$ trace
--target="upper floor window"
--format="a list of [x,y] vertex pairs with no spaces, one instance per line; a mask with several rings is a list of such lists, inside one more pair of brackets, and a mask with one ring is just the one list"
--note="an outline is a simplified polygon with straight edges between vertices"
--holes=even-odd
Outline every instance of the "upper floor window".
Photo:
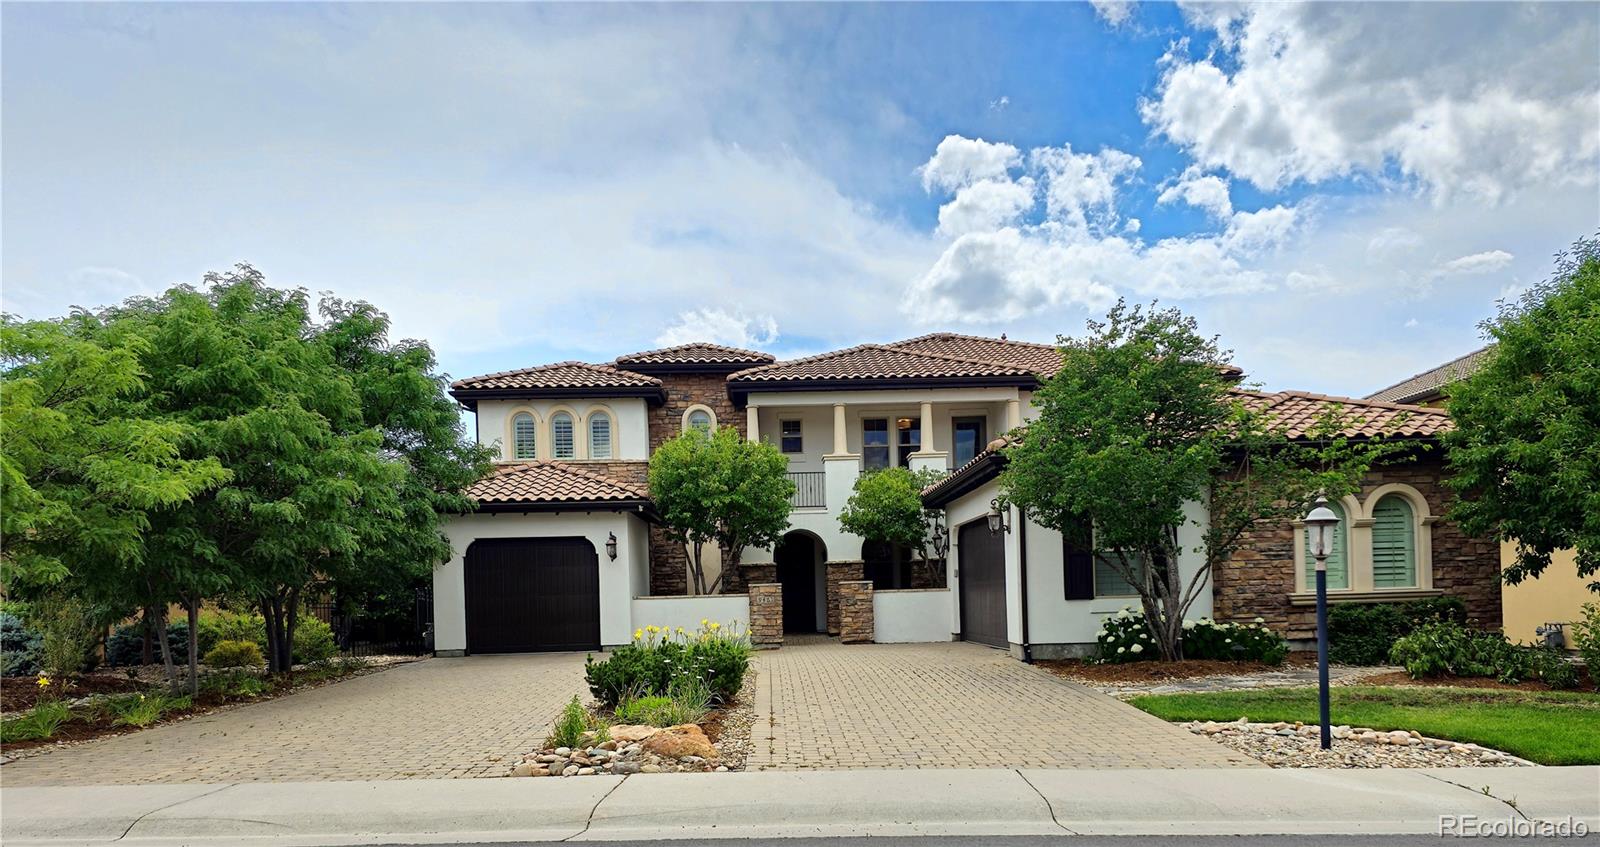
[[982,417],[958,417],[953,419],[953,466],[959,468],[974,459],[985,447],[987,443],[985,438],[986,420]]
[[[1334,529],[1332,545],[1326,561],[1327,575],[1327,586],[1330,590],[1339,589],[1346,589],[1350,587],[1347,551],[1348,543],[1347,521],[1343,507],[1339,503],[1331,502],[1327,506],[1339,516],[1339,522]],[[1306,565],[1305,578],[1307,587],[1315,588],[1315,561],[1311,544],[1311,531],[1308,526],[1302,533],[1302,541]]]
[[596,412],[589,419],[589,459],[608,459],[612,457],[612,421],[608,414]]
[[566,412],[559,412],[551,416],[552,454],[555,459],[575,459],[575,446],[572,416]]
[[1373,583],[1375,588],[1416,587],[1417,581],[1415,537],[1412,507],[1401,495],[1390,494],[1383,497],[1373,509],[1372,543]]
[[919,418],[900,418],[896,420],[897,434],[897,453],[898,465],[902,467],[908,467],[910,454],[920,451],[921,422]]
[[803,452],[802,427],[801,420],[780,420],[780,450],[786,454],[798,454]]
[[864,469],[871,470],[887,468],[890,464],[890,449],[888,420],[884,418],[868,418],[862,420],[863,435],[862,448]]
[[682,418],[682,428],[684,432],[695,430],[708,434],[716,428],[717,423],[715,414],[709,407],[697,404],[689,407]]
[[536,459],[536,422],[532,415],[526,412],[518,412],[512,419],[512,459]]

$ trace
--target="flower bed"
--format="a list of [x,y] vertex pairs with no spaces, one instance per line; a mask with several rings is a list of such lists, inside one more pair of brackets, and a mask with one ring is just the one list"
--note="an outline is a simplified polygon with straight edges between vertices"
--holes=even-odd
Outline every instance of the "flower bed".
[[[1206,617],[1183,622],[1183,658],[1188,659],[1259,662],[1268,665],[1279,665],[1288,653],[1287,640],[1264,625],[1264,619],[1260,618],[1249,624],[1216,621]],[[1151,636],[1142,612],[1130,606],[1106,617],[1097,638],[1097,660],[1106,663],[1118,663],[1157,660],[1160,652]]]

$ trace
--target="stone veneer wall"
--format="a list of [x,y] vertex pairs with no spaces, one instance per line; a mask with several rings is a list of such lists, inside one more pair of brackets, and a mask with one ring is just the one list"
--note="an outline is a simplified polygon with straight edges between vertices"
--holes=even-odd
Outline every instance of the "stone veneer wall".
[[867,580],[847,580],[839,582],[840,638],[842,643],[870,643],[874,640],[875,628],[872,581]]
[[759,649],[767,649],[781,647],[783,639],[782,585],[775,583],[752,584],[749,588],[750,634],[752,645]]
[[840,602],[842,582],[854,580],[861,580],[864,575],[864,563],[859,561],[826,562],[826,618],[827,630],[830,635],[839,635],[841,631]]
[[[666,441],[679,435],[682,430],[684,413],[693,405],[704,405],[714,411],[718,426],[733,426],[743,435],[746,431],[746,415],[736,409],[728,393],[725,374],[658,374],[666,394],[663,405],[651,407],[648,412],[649,446],[652,454]],[[683,546],[668,539],[663,528],[652,525],[650,532],[650,594],[655,595],[682,595],[688,593],[688,555]],[[738,574],[733,574],[723,593],[738,593],[744,589],[733,585],[743,581]]]
[[[1289,596],[1295,589],[1294,556],[1294,528],[1289,523],[1250,532],[1233,558],[1213,572],[1215,617],[1220,620],[1248,621],[1260,616],[1268,626],[1293,638],[1315,637],[1315,609],[1311,606],[1291,606]],[[1432,525],[1432,587],[1465,601],[1468,617],[1486,627],[1500,627],[1501,621],[1498,544],[1494,540],[1469,537],[1454,523],[1442,518]],[[1415,462],[1380,467],[1364,477],[1359,499],[1363,500],[1381,485],[1400,482],[1415,488],[1428,502],[1431,515],[1443,515],[1454,494],[1442,484],[1445,474],[1440,457],[1425,454]]]

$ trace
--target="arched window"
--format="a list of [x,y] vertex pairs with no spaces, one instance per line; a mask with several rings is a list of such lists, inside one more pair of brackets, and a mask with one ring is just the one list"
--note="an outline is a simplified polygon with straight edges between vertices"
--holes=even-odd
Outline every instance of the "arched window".
[[575,459],[575,447],[573,421],[571,414],[564,412],[559,412],[551,416],[552,452],[553,457],[557,459]]
[[612,422],[609,415],[596,412],[589,419],[589,449],[588,454],[590,459],[608,459],[612,457]]
[[[1327,586],[1330,590],[1350,588],[1347,550],[1348,548],[1348,536],[1346,516],[1343,507],[1337,503],[1329,503],[1328,507],[1338,515],[1339,522],[1334,528],[1332,546],[1326,562],[1327,572]],[[1303,532],[1302,542],[1304,548],[1305,573],[1307,590],[1315,590],[1315,569],[1316,565],[1311,540],[1311,527],[1306,527]]]
[[1405,498],[1397,494],[1390,494],[1383,497],[1373,509],[1372,543],[1373,583],[1375,588],[1393,588],[1416,587],[1417,581],[1415,532],[1412,506]]
[[709,434],[714,425],[714,419],[709,411],[702,409],[695,409],[690,411],[686,417],[686,430],[693,429]]
[[536,459],[536,424],[532,415],[526,412],[519,412],[512,418],[512,459]]

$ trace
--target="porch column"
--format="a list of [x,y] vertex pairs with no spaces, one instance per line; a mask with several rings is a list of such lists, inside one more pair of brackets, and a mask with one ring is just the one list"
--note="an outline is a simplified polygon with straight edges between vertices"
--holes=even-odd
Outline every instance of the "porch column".
[[920,441],[919,452],[929,453],[938,452],[934,442],[934,428],[932,416],[933,404],[924,400],[920,405]]
[[836,402],[833,406],[833,455],[847,455],[847,441],[845,404]]
[[1011,399],[1007,401],[1006,409],[1007,429],[1010,430],[1015,429],[1021,425],[1020,399]]
[[752,404],[747,407],[747,435],[748,441],[753,442],[759,441],[759,425],[758,420],[759,406]]

